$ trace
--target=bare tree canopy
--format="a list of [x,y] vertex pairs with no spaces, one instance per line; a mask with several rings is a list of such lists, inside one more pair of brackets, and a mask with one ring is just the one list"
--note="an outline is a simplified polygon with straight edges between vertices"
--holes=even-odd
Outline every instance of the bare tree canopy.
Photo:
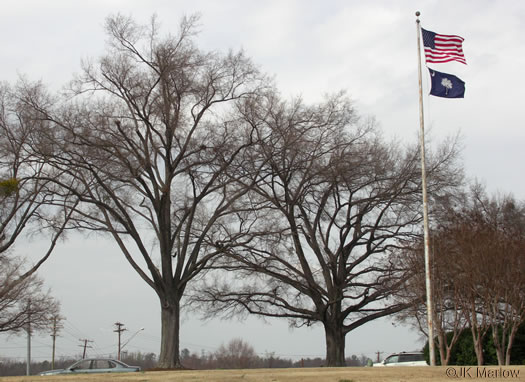
[[[39,267],[49,258],[65,228],[71,212],[64,207],[64,202],[58,202],[54,196],[55,186],[48,180],[44,179],[45,161],[39,160],[33,155],[32,133],[40,128],[21,103],[16,95],[17,91],[2,83],[0,87],[0,332],[17,332],[23,329],[27,330],[29,322],[32,330],[39,330],[48,327],[53,316],[58,314],[59,305],[48,293],[42,290],[43,283],[35,274]],[[25,240],[32,235],[39,235],[49,240],[49,245],[34,264],[28,265],[17,256],[16,243]]]
[[181,303],[188,283],[198,276],[208,262],[218,251],[206,243],[228,240],[228,232],[223,228],[235,202],[246,190],[224,173],[250,143],[249,135],[235,114],[237,101],[251,99],[266,81],[242,52],[223,55],[199,50],[193,41],[197,17],[184,18],[176,35],[159,36],[159,24],[153,19],[149,26],[138,25],[133,19],[117,15],[107,19],[106,26],[109,42],[107,53],[96,62],[84,62],[82,74],[72,83],[72,97],[70,102],[54,103],[46,96],[29,88],[22,98],[26,106],[32,109],[34,118],[44,125],[40,137],[45,136],[46,147],[52,154],[40,149],[41,156],[49,159],[49,178],[62,189],[72,193],[80,200],[72,220],[73,228],[109,233],[117,243],[126,259],[137,273],[158,294],[162,312],[162,335],[159,367],[169,368],[180,367],[179,348],[179,326]]
[[[488,333],[492,333],[499,365],[509,365],[512,345],[518,328],[525,320],[525,260],[525,205],[510,196],[489,197],[483,187],[475,184],[470,191],[457,198],[456,202],[445,204],[444,212],[434,224],[431,236],[431,244],[433,256],[433,276],[437,339],[442,364],[447,364],[453,347],[463,329],[471,330],[475,350],[479,366],[484,364],[483,342]],[[423,293],[424,280],[418,271],[421,260],[421,241],[414,241],[408,255],[414,265],[412,269],[416,273],[407,287],[406,292],[412,298]],[[405,314],[404,320],[422,320],[426,310],[425,301],[421,299]],[[448,341],[446,332],[453,333]]]
[[214,356],[217,363],[221,368],[232,369],[245,369],[253,367],[253,366],[257,360],[257,355],[253,347],[248,343],[239,338],[236,338],[229,341],[226,345],[222,344],[215,352]]
[[[344,366],[345,335],[350,331],[372,320],[395,313],[406,307],[406,303],[397,303],[391,297],[407,278],[406,265],[391,253],[396,249],[399,240],[419,234],[421,192],[418,153],[417,147],[405,149],[396,144],[384,141],[372,121],[361,121],[349,101],[341,94],[329,97],[320,105],[308,106],[299,100],[291,103],[282,102],[274,93],[257,103],[249,105],[243,110],[245,121],[256,129],[259,139],[250,152],[251,158],[239,166],[250,181],[245,186],[250,189],[244,202],[252,208],[239,218],[242,226],[250,226],[250,237],[235,247],[222,243],[216,246],[225,254],[213,267],[234,272],[235,282],[220,282],[206,286],[196,299],[209,303],[217,310],[236,314],[244,311],[262,316],[288,318],[293,326],[321,323],[325,328],[328,366]],[[460,175],[456,166],[456,147],[452,144],[440,151],[431,161],[429,176],[431,189],[443,193],[458,182]]]
[[0,332],[18,332],[22,330],[27,330],[29,324],[32,331],[49,329],[54,317],[58,315],[59,311],[59,304],[50,294],[43,289],[43,282],[35,275],[24,277],[23,263],[10,259],[6,256],[0,255]]
[[49,257],[65,227],[68,216],[67,209],[56,201],[54,194],[55,188],[53,184],[44,178],[43,172],[47,162],[37,159],[33,154],[33,148],[32,134],[40,127],[20,102],[17,96],[17,89],[13,89],[2,83],[0,89],[0,254],[3,254],[11,248],[23,233],[40,232],[50,236],[50,245],[47,251],[37,263],[26,272],[26,276],[30,276]]

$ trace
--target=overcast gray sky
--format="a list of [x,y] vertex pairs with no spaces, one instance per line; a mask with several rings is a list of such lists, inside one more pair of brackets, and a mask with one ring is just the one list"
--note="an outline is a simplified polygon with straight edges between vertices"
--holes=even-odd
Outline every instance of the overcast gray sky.
[[[326,93],[344,90],[354,101],[361,114],[374,116],[387,136],[409,143],[416,140],[419,127],[415,10],[421,11],[421,26],[438,33],[456,34],[465,38],[463,46],[468,65],[456,63],[432,65],[436,70],[454,74],[466,82],[465,99],[449,100],[428,96],[429,77],[425,70],[423,78],[426,126],[432,144],[459,132],[463,138],[463,159],[468,177],[480,179],[491,192],[513,193],[519,199],[525,198],[522,170],[525,157],[523,118],[523,80],[520,72],[525,66],[525,2],[518,0],[339,1],[325,0],[292,1],[202,0],[128,0],[2,0],[0,4],[0,80],[14,82],[20,74],[43,82],[58,90],[79,68],[80,59],[99,56],[104,50],[103,22],[109,14],[120,12],[145,22],[156,12],[165,31],[175,32],[180,16],[199,12],[202,16],[198,43],[202,49],[222,51],[241,48],[266,72],[274,76],[284,97],[301,96],[308,102],[317,102]],[[137,276],[111,241],[98,237],[70,235],[38,273],[62,305],[65,327],[57,341],[57,356],[80,354],[80,338],[94,340],[89,355],[115,355],[117,339],[112,324],[118,320],[125,324],[124,342],[140,328],[145,327],[125,346],[129,351],[159,352],[160,316],[158,299],[152,290]],[[200,320],[198,315],[186,314],[182,323],[181,346],[197,352],[212,351],[232,338],[240,337],[252,344],[258,353],[273,352],[281,356],[294,358],[325,356],[322,327],[289,330],[285,321],[262,321],[253,318],[243,321]],[[364,354],[372,358],[377,350],[387,353],[421,348],[420,336],[406,327],[393,326],[391,318],[367,324],[347,335],[346,355]],[[26,340],[22,337],[0,336],[0,357],[24,357]],[[37,360],[50,359],[51,339],[46,335],[34,338],[33,358]],[[17,253],[31,257],[43,250],[44,244],[36,240],[16,245]]]

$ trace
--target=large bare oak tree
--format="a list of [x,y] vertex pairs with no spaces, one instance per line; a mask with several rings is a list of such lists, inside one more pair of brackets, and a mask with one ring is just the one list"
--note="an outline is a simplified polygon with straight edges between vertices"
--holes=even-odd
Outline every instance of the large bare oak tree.
[[72,84],[73,98],[66,105],[41,97],[24,97],[26,105],[33,108],[35,117],[47,125],[47,147],[52,147],[51,164],[53,174],[50,179],[79,198],[80,202],[73,217],[73,227],[108,233],[118,244],[125,258],[145,283],[155,290],[160,302],[162,326],[159,367],[166,368],[180,367],[179,342],[181,300],[189,283],[198,276],[208,262],[218,251],[206,243],[229,240],[223,228],[235,202],[246,190],[224,172],[251,141],[235,115],[236,103],[253,97],[265,81],[242,52],[223,55],[199,50],[193,41],[196,17],[184,18],[176,35],[161,36],[155,17],[149,26],[140,25],[130,18],[117,15],[107,19],[106,26],[109,41],[108,52],[96,62],[84,61],[82,72]]
[[[253,209],[243,217],[244,226],[250,225],[250,237],[244,236],[242,245],[235,248],[219,242],[224,255],[213,267],[231,272],[235,282],[217,282],[207,286],[196,298],[227,314],[246,312],[266,317],[287,318],[295,326],[321,324],[325,330],[327,366],[342,366],[345,362],[345,334],[368,322],[397,312],[406,307],[407,303],[398,303],[391,297],[407,279],[406,264],[391,253],[397,246],[398,240],[418,234],[421,217],[421,182],[417,147],[407,148],[382,140],[380,132],[371,121],[360,121],[350,102],[341,94],[329,97],[319,105],[309,106],[298,100],[287,104],[274,94],[244,109],[244,118],[258,133],[258,144],[252,147],[250,160],[244,162],[244,180],[251,179],[246,186],[251,189],[245,200]],[[432,190],[444,190],[455,182],[455,150],[452,146],[431,160],[429,177]]]

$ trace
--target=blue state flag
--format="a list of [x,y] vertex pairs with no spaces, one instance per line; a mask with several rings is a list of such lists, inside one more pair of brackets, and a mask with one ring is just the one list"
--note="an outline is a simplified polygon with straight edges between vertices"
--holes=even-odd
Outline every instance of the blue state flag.
[[441,72],[436,71],[428,67],[430,73],[431,79],[431,89],[430,94],[438,97],[449,98],[464,98],[465,88],[465,82],[453,75]]

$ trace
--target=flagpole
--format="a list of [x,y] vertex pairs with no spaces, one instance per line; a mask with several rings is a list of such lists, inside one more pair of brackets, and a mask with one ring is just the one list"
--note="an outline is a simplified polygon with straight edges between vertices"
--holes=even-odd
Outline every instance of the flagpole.
[[420,11],[415,12],[416,18],[418,59],[419,104],[420,116],[420,140],[421,160],[422,182],[423,206],[424,240],[426,291],[427,319],[429,347],[430,365],[436,367],[436,362],[433,321],[434,314],[433,309],[433,299],[431,273],[430,260],[429,237],[428,204],[426,179],[425,158],[424,116],[423,109],[422,74],[420,40],[421,32],[420,19],[419,21]]

